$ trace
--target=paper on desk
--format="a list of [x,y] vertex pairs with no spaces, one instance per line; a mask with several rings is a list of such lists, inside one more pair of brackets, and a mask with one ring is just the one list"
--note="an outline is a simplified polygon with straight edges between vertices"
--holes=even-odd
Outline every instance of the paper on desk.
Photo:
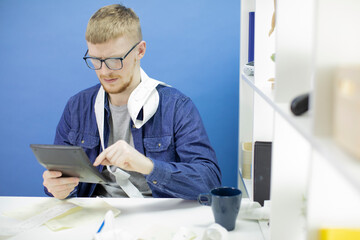
[[64,211],[51,214],[47,214],[47,219],[43,219],[41,224],[38,223],[37,226],[44,224],[52,231],[56,231],[69,228],[77,227],[82,225],[87,224],[93,221],[102,221],[103,216],[108,210],[112,210],[116,217],[121,211],[113,207],[100,198],[94,198],[89,201],[86,199],[79,199],[75,198],[67,200],[59,200],[52,198],[48,198],[50,199],[43,200],[35,204],[30,205],[9,211],[5,212],[4,215],[20,220],[29,220],[33,217],[40,215],[44,210],[51,209],[55,207],[60,208],[66,206],[71,206],[73,207]]
[[73,199],[66,200],[83,208],[81,210],[72,214],[57,217],[47,222],[46,224],[51,230],[56,231],[67,228],[71,228],[80,226],[88,224],[95,221],[100,222],[102,221],[105,214],[109,210],[113,211],[115,217],[120,214],[120,210],[111,206],[106,202],[100,198],[92,198],[90,202],[88,199],[83,199],[73,198]]
[[[40,226],[54,217],[72,213],[80,209],[77,205],[70,203],[62,202],[64,203],[56,202],[58,203],[53,202],[49,203],[45,203],[42,207],[38,206],[34,206],[31,210],[27,209],[23,209],[21,213],[21,208],[15,210],[11,212],[6,212],[5,215],[16,218],[18,221],[14,219],[1,219],[0,236],[9,236],[14,235]],[[36,213],[32,215],[31,211]]]

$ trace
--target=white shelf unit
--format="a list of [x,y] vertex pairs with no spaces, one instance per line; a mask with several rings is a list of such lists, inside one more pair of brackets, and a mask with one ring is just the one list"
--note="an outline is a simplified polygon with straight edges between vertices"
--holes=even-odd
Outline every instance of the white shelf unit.
[[[318,229],[323,228],[360,228],[360,159],[353,157],[336,144],[332,136],[333,103],[333,77],[336,67],[346,64],[360,64],[360,33],[357,29],[360,22],[360,1],[356,0],[276,0],[276,27],[272,37],[268,36],[274,5],[273,1],[265,0],[241,0],[241,11],[240,73],[247,61],[248,47],[248,11],[255,11],[255,76],[251,77],[241,74],[240,79],[240,95],[239,150],[243,142],[272,141],[271,204],[270,239],[318,239]],[[290,111],[290,104],[293,98],[308,91],[310,95],[310,111],[300,116],[294,116]],[[276,64],[269,61],[272,50],[276,53]],[[275,76],[276,81],[274,90],[267,80]],[[239,166],[242,166],[241,151],[239,157]],[[252,189],[252,180],[250,178],[248,186]]]

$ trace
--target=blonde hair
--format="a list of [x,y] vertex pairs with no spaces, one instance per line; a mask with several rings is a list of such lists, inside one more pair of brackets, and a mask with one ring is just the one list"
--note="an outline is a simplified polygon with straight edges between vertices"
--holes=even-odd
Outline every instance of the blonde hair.
[[100,8],[97,12],[93,14],[88,23],[85,36],[86,40],[87,41],[94,44],[103,43],[116,38],[125,36],[136,41],[142,41],[142,36],[140,22],[139,18],[133,10],[119,4],[114,4]]

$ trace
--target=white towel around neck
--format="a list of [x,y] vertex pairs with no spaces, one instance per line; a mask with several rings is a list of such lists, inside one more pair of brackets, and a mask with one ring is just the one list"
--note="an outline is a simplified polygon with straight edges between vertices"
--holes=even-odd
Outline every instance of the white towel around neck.
[[[133,91],[129,97],[127,107],[131,118],[133,122],[135,127],[139,129],[154,115],[157,110],[159,103],[159,95],[156,88],[159,84],[169,86],[164,83],[151,78],[141,69],[140,70],[141,82]],[[94,107],[98,129],[102,148],[105,149],[104,140],[104,115],[105,93],[105,89],[101,86],[99,90],[96,98]],[[125,192],[129,197],[143,197],[139,190],[131,183],[129,179],[130,175],[124,171],[119,168],[116,169],[116,171],[112,171],[108,165],[107,167],[108,171],[112,173],[116,178],[117,183]],[[138,116],[141,110],[143,111],[143,119],[137,119]]]

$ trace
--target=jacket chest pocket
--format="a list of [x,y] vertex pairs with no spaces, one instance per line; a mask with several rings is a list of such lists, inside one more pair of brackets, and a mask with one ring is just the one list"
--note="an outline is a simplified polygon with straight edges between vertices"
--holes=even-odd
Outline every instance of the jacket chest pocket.
[[144,141],[145,155],[150,158],[169,162],[175,160],[174,151],[174,147],[172,143],[172,137],[170,136],[165,136],[161,137],[152,137],[144,138],[143,141]]
[[92,149],[97,147],[98,145],[99,147],[100,140],[98,136],[94,136],[89,134],[72,131],[70,131],[68,137],[70,143],[75,146],[79,146],[85,149]]

